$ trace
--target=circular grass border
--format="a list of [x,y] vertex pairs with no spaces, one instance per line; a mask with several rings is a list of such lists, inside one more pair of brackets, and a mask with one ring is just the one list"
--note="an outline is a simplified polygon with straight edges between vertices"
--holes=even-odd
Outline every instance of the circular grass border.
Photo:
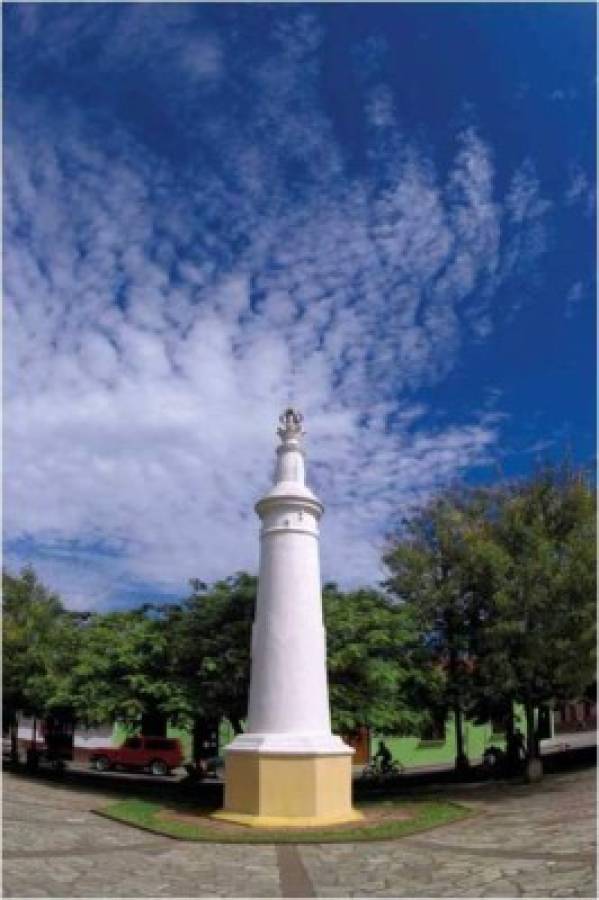
[[[217,844],[306,844],[347,843],[394,840],[462,820],[474,816],[474,811],[454,801],[421,799],[414,801],[388,801],[383,805],[406,806],[420,808],[415,817],[358,823],[353,826],[332,826],[307,829],[295,828],[282,829],[278,828],[260,829],[241,826],[229,830],[225,827],[184,822],[159,817],[166,807],[159,803],[142,800],[130,800],[120,801],[101,808],[92,810],[96,815],[155,834],[177,840]],[[210,810],[203,809],[198,817],[208,823]],[[384,803],[374,802],[357,806],[378,806]],[[189,812],[189,804],[184,806]]]

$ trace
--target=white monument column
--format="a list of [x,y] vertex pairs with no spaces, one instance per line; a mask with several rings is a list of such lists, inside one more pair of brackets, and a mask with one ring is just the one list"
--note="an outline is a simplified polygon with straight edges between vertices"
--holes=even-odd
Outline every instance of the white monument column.
[[225,806],[216,816],[253,825],[319,825],[361,818],[351,807],[351,765],[353,750],[331,732],[326,663],[326,637],[323,623],[319,555],[319,523],[324,507],[305,483],[305,455],[302,445],[301,415],[290,408],[282,414],[274,486],[255,506],[261,521],[258,595],[252,636],[250,698],[246,733],[237,736],[225,751]]

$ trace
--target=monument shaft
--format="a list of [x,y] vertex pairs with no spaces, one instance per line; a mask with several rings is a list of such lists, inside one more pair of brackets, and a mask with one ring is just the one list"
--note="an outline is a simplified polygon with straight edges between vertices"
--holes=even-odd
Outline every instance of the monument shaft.
[[344,821],[360,817],[351,807],[351,761],[353,750],[331,732],[326,665],[326,639],[323,623],[319,555],[319,523],[324,507],[305,483],[305,460],[302,445],[301,415],[289,408],[282,416],[275,479],[272,489],[255,506],[261,521],[259,583],[252,637],[250,694],[247,730],[225,749],[225,808],[217,816],[256,825],[289,824],[305,825]]
[[[306,495],[303,456],[291,440],[283,441],[279,453],[274,496],[269,495],[256,505],[261,520],[259,585],[252,648],[252,666],[248,728],[249,733],[331,735],[326,672],[326,643],[322,615],[318,538],[318,523],[323,508],[316,499]],[[284,485],[285,495],[279,492]]]

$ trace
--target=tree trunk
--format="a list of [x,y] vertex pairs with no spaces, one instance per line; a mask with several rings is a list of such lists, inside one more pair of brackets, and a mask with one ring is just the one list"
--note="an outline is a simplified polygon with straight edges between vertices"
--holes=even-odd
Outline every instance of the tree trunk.
[[192,761],[194,765],[198,763],[196,762],[201,758],[202,740],[202,730],[201,719],[197,718],[193,718],[192,735]]
[[537,738],[534,721],[534,705],[530,702],[526,702],[525,709],[527,738],[526,767],[525,779],[529,782],[535,782],[541,780],[543,773],[542,761],[539,755],[539,751]]
[[37,745],[37,717],[33,716],[32,737],[32,741],[27,753],[27,763],[28,767],[35,770],[38,766],[39,759]]
[[509,772],[513,772],[517,771],[519,761],[516,747],[515,746],[515,728],[513,702],[510,698],[506,719],[506,747],[507,767]]
[[18,749],[18,719],[15,717],[10,726],[10,756],[12,764],[17,764],[19,760]]
[[194,762],[203,759],[214,757],[218,755],[218,739],[219,719],[196,717],[193,722],[192,738],[193,758]]
[[515,732],[514,725],[514,716],[513,705],[510,700],[505,720],[506,724],[506,742],[509,747],[512,742],[513,744],[514,732]]
[[242,724],[240,719],[236,717],[231,717],[230,720],[232,726],[235,734],[239,734],[243,732]]
[[156,712],[143,712],[141,718],[141,733],[143,736],[167,738],[167,718],[164,714]]
[[456,754],[455,763],[456,771],[463,772],[469,768],[469,761],[464,751],[463,730],[463,717],[460,705],[457,703],[454,708],[454,715],[456,742]]
[[[448,610],[445,617],[449,650],[448,682],[454,701],[453,707],[456,742],[456,749],[455,768],[457,773],[464,773],[469,767],[469,761],[464,752],[463,731],[463,720],[458,683],[459,663],[458,649],[455,644],[454,636],[456,632],[455,623],[452,615]],[[448,576],[448,570],[444,569],[444,577]]]

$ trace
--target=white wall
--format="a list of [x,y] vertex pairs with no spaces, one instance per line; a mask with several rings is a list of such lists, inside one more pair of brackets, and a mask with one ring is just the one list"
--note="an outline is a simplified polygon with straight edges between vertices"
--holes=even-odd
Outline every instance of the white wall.
[[[110,745],[112,744],[113,724],[108,724],[86,729],[80,726],[75,729],[74,736],[74,746],[89,749]],[[29,741],[33,740],[33,718],[19,717],[17,736],[19,740]],[[37,743],[43,742],[40,719],[38,720],[36,733]]]

